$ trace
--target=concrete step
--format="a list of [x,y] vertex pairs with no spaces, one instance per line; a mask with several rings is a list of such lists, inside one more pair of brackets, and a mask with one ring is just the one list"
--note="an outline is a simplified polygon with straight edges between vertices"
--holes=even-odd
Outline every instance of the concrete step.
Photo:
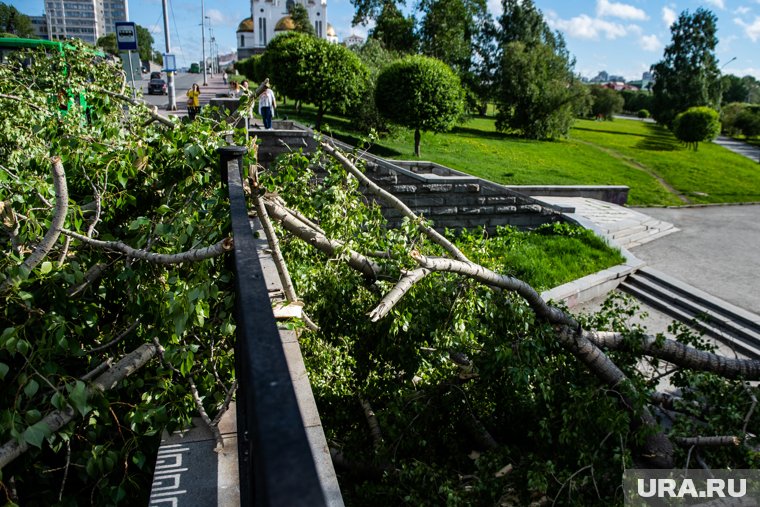
[[693,325],[706,333],[749,357],[760,358],[760,317],[756,316],[667,276],[649,268],[644,268],[630,276],[620,285],[620,289],[682,322]]

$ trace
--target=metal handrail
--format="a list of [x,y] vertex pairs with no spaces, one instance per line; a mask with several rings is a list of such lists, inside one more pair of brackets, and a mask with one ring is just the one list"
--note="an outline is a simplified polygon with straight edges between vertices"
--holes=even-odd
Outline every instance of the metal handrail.
[[237,404],[238,442],[241,506],[324,506],[326,501],[297,401],[281,340],[277,327],[250,225],[242,181],[242,158],[247,151],[244,147],[228,146],[219,149],[221,177],[228,187],[232,230],[234,241],[234,270],[236,282],[236,320],[237,324],[235,352],[238,383]]

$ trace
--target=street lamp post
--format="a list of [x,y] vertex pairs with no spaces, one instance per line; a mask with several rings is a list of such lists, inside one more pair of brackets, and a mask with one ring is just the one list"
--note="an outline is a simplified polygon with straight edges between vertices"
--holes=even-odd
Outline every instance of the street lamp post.
[[205,1],[201,0],[202,18],[202,24],[201,22],[202,30],[202,56],[203,78],[203,86],[208,86],[207,77],[206,61],[205,42],[205,15],[204,2]]
[[[167,80],[168,96],[169,102],[167,108],[170,111],[177,111],[175,92],[174,71],[167,71]],[[167,12],[167,0],[162,0],[163,14],[164,28],[165,38],[166,54],[171,54],[169,28]]]
[[722,69],[726,67],[727,65],[731,63],[737,59],[737,57],[733,57],[727,62],[721,66],[719,70],[722,71]]

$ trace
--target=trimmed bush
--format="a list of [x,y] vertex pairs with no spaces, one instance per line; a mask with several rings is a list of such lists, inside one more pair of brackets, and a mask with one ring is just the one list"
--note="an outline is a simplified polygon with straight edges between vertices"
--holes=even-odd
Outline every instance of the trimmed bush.
[[647,109],[642,109],[637,112],[637,117],[640,118],[644,119],[646,118],[650,118],[651,114],[650,113]]
[[718,112],[711,108],[704,106],[693,107],[677,115],[673,123],[673,132],[677,138],[696,151],[698,148],[698,143],[712,140],[720,133],[721,125]]

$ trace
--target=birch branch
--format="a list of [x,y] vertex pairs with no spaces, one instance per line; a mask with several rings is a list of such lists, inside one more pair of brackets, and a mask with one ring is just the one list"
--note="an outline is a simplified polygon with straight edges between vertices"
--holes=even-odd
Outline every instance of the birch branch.
[[658,342],[656,338],[646,335],[635,338],[627,338],[621,333],[612,332],[584,331],[584,335],[599,346],[611,350],[625,350],[635,352],[665,360],[678,366],[695,370],[712,372],[731,379],[742,378],[749,380],[760,380],[760,361],[749,359],[732,359],[709,352],[699,350],[673,340]]
[[738,446],[741,442],[740,438],[736,436],[698,436],[696,437],[675,437],[674,442],[684,447],[689,447],[693,446],[702,447]]
[[87,287],[100,278],[108,267],[108,265],[104,263],[97,263],[88,269],[84,274],[82,282],[76,286],[70,287],[67,291],[67,296],[72,297],[78,295]]
[[[107,371],[96,378],[91,385],[87,387],[87,398],[112,389],[121,381],[145,365],[158,351],[152,343],[145,343],[125,356]],[[48,413],[41,421],[47,425],[51,433],[57,432],[75,418],[76,411],[68,404],[65,408]],[[30,446],[24,441],[19,443],[16,439],[6,442],[0,449],[0,470],[27,451]]]
[[20,102],[33,109],[40,112],[45,112],[45,109],[35,104],[29,102],[29,100],[24,98],[13,95],[7,94],[0,94],[0,99],[11,100],[15,101]]
[[163,117],[149,107],[144,103],[123,94],[114,92],[98,87],[92,87],[96,92],[103,93],[107,95],[129,103],[135,106],[144,108],[144,109],[152,119],[172,128],[178,127],[175,123],[168,119]]
[[383,189],[372,181],[349,160],[348,158],[335,148],[322,141],[322,147],[331,155],[335,158],[354,176],[367,187],[368,191],[375,195],[382,201],[391,206],[416,223],[419,229],[424,233],[435,243],[442,247],[457,260],[462,261],[468,261],[467,257],[452,243],[434,229],[428,225],[406,205],[400,200],[389,192]]
[[132,248],[121,241],[103,241],[94,239],[63,228],[62,233],[91,246],[107,250],[120,252],[132,258],[148,261],[153,263],[165,265],[186,262],[195,262],[218,256],[230,251],[233,249],[233,242],[232,238],[226,238],[211,246],[187,251],[175,254],[160,254]]
[[280,223],[288,231],[314,247],[332,257],[344,252],[348,254],[347,263],[354,269],[360,272],[369,278],[376,279],[383,270],[380,266],[366,257],[352,250],[348,249],[339,242],[328,238],[323,234],[305,225],[297,219],[284,207],[270,199],[264,198],[264,204],[269,215]]
[[[253,190],[252,194],[260,222],[265,233],[271,252],[284,292],[287,301],[291,303],[297,302],[298,298],[289,273],[287,265],[280,250],[279,241],[264,204],[261,198],[258,194],[258,185],[257,174],[254,168],[253,174],[254,176],[252,183]],[[302,318],[307,327],[312,331],[318,331],[319,328],[304,311]]]
[[[29,257],[26,258],[21,267],[30,272],[44,259],[53,247],[58,239],[65,223],[66,216],[68,209],[68,191],[65,172],[60,157],[55,156],[50,159],[52,166],[52,174],[56,197],[56,203],[54,209],[50,228],[45,234],[42,240]],[[0,284],[0,294],[6,292],[16,280],[16,277],[9,277]]]
[[99,346],[93,348],[85,352],[85,354],[91,354],[99,352],[106,349],[119,342],[124,338],[130,334],[141,323],[139,318],[133,322],[125,329],[114,338],[108,342]]
[[375,452],[377,453],[382,450],[383,442],[383,438],[377,417],[370,404],[370,403],[363,398],[360,398],[360,403],[363,409],[372,437]]
[[392,290],[388,292],[373,310],[369,313],[369,317],[372,322],[376,322],[386,316],[391,310],[412,287],[420,280],[429,274],[431,270],[427,268],[419,268],[405,272],[402,277],[393,288]]

